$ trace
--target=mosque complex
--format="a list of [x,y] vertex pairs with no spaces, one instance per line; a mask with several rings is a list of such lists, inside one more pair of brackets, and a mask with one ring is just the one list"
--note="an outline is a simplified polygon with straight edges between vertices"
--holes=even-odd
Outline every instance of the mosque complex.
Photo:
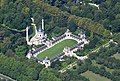
[[[72,57],[76,57],[78,59],[83,60],[89,58],[86,56],[77,56],[75,52],[79,49],[83,49],[84,45],[89,43],[89,40],[86,39],[85,35],[81,30],[80,33],[77,35],[72,34],[68,28],[65,33],[57,37],[52,37],[52,40],[48,39],[47,36],[47,35],[44,30],[44,19],[42,19],[42,25],[37,32],[37,28],[35,22],[34,24],[34,20],[35,19],[31,18],[32,22],[31,25],[34,27],[35,31],[35,35],[30,39],[29,40],[28,33],[28,26],[26,29],[26,40],[28,45],[42,45],[41,47],[35,48],[37,47],[32,47],[32,49],[30,49],[26,56],[28,59],[32,58],[36,60],[40,63],[45,65],[46,67],[50,66],[52,62],[58,59],[60,60],[58,61],[64,61],[63,57],[66,56]],[[39,58],[38,55],[41,54],[43,53],[41,52],[47,51],[49,49],[62,42],[66,40],[66,41],[69,40],[73,40],[77,42],[76,45],[75,45],[71,47],[69,47],[65,46],[63,50],[62,49],[61,53],[56,54],[54,57],[50,58],[46,56],[43,60],[43,58]]]

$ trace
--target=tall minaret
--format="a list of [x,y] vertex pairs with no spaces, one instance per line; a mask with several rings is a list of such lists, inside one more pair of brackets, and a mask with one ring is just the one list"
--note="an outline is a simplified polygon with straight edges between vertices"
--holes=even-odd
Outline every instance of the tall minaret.
[[44,19],[42,19],[42,29],[44,32]]
[[37,34],[37,30],[36,25],[34,22],[34,20],[35,19],[31,18],[32,21],[31,26],[32,24],[35,29],[35,34]]
[[28,34],[28,27],[26,27],[26,37],[27,45],[29,41]]
[[37,34],[37,29],[35,24],[34,23],[35,30],[35,34]]

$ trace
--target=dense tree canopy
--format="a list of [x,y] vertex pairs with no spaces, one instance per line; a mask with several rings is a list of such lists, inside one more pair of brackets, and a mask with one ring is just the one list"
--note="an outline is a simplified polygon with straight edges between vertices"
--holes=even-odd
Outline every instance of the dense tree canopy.
[[38,80],[43,81],[62,81],[62,79],[60,79],[60,76],[58,72],[57,74],[54,70],[47,68],[48,69],[43,69],[40,73],[40,79]]
[[41,1],[37,0],[35,0],[35,3],[41,8],[47,12],[53,14],[51,15],[59,16],[67,18],[67,21],[71,21],[75,22],[75,24],[79,27],[84,28],[82,29],[87,29],[98,34],[102,35],[106,37],[111,37],[110,32],[103,27],[103,25],[93,21],[91,19],[79,17],[74,15],[69,14],[71,13],[61,11],[61,10],[56,7],[51,6]]
[[[75,31],[76,27],[77,26],[84,29],[89,30],[98,34],[102,35],[106,37],[110,37],[110,32],[103,27],[103,25],[93,21],[91,19],[79,17],[77,16],[74,15],[76,14],[71,15],[71,14],[65,11],[63,11],[54,6],[54,7],[49,5],[46,3],[45,3],[41,0],[36,0],[32,2],[31,0],[30,1],[24,0],[26,1],[18,1],[12,2],[12,1],[6,5],[5,4],[3,8],[2,6],[0,11],[1,15],[1,19],[0,17],[1,21],[0,19],[1,24],[4,24],[12,28],[19,29],[23,29],[27,26],[29,26],[31,22],[30,17],[32,17],[32,15],[35,19],[35,21],[38,27],[41,23],[41,21],[40,23],[42,17],[46,19],[48,24],[46,24],[48,28],[47,29],[49,28],[49,30],[52,29],[51,31],[55,31],[53,30],[57,28],[57,26],[60,27],[59,30],[62,30],[64,26],[65,27],[70,28],[73,31]],[[76,24],[74,25],[68,25],[68,27],[67,26],[67,22],[70,23],[68,22],[73,22]],[[75,11],[76,9],[77,11],[77,7],[74,7],[73,5],[72,10],[74,13]],[[53,24],[51,23],[50,22],[52,19],[54,22]],[[61,4],[65,3],[64,1],[62,2],[59,3]],[[52,24],[52,27],[49,26]],[[16,5],[17,7],[17,8],[15,7]],[[6,11],[8,12],[3,12]],[[119,21],[114,21],[117,22]],[[53,25],[54,24],[55,24],[55,26]],[[51,28],[53,27],[54,29]]]
[[11,77],[16,80],[21,81],[25,81],[23,80],[27,81],[31,81],[38,80],[39,76],[39,72],[43,69],[43,66],[40,64],[39,64],[32,60],[27,60],[25,57],[21,62],[20,60],[18,61],[17,59],[10,57],[5,56],[1,54],[0,55],[0,73],[7,75]]
[[[117,59],[111,56],[115,54],[116,53],[120,53],[120,32],[120,19],[120,0],[1,0],[0,3],[0,73],[1,73],[10,77],[18,81],[73,81],[89,81],[89,79],[83,76],[81,76],[81,73],[83,73],[88,70],[92,71],[92,72],[108,78],[114,81],[119,81],[120,79],[120,60]],[[53,36],[58,36],[62,34],[68,29],[74,33],[80,29],[82,29],[86,30],[86,34],[90,41],[89,45],[85,45],[85,50],[79,50],[76,54],[81,56],[87,54],[86,51],[87,52],[96,47],[102,44],[103,37],[110,38],[111,38],[111,36],[110,31],[114,33],[112,37],[114,41],[118,43],[118,45],[112,44],[109,45],[111,46],[106,48],[102,48],[97,52],[92,53],[87,57],[91,58],[84,61],[78,60],[75,59],[77,58],[68,58],[64,57],[65,61],[61,62],[58,60],[52,63],[50,68],[44,68],[44,66],[38,63],[34,60],[32,59],[28,59],[25,57],[28,51],[31,47],[26,44],[25,33],[25,29],[28,25],[29,26],[29,30],[30,38],[34,33],[32,29],[34,29],[31,25],[31,18],[32,16],[35,20],[35,24],[37,25],[37,30],[41,25],[41,19],[44,18],[45,22],[45,31],[50,39]],[[77,61],[77,66],[75,66],[71,69],[62,74],[57,71],[64,68],[68,65]],[[99,5],[99,9],[96,7],[89,4],[90,3],[94,3],[98,5]],[[107,72],[106,67],[110,69],[114,69],[113,73],[108,71]],[[92,63],[94,62],[95,60],[96,64],[100,65],[99,67]]]

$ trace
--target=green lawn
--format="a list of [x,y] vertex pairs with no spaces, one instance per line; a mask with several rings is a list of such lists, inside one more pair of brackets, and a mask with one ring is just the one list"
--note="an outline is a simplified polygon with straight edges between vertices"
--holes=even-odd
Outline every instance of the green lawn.
[[91,71],[87,71],[84,73],[80,75],[87,77],[85,78],[89,78],[90,81],[111,81],[111,80],[106,78],[106,77],[101,76],[98,74],[96,74]]
[[51,58],[57,55],[58,54],[62,53],[62,52],[65,46],[66,47],[71,47],[75,45],[76,43],[77,45],[77,41],[71,39],[68,39],[64,40],[50,48],[46,50],[39,54],[38,55],[37,57],[40,58],[44,59],[47,55],[48,58]]
[[111,57],[115,57],[115,58],[120,60],[120,54],[115,54]]

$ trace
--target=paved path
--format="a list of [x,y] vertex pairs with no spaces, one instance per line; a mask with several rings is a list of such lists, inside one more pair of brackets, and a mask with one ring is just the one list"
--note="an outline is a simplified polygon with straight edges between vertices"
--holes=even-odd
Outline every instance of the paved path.
[[104,44],[98,48],[92,51],[91,50],[91,54],[93,52],[98,52],[99,51],[101,47],[108,47],[109,46],[111,42],[117,45],[118,43],[113,41],[113,39],[111,39],[111,40]]
[[1,79],[5,79],[8,80],[8,79],[12,81],[18,81],[16,80],[15,80],[7,76],[0,73],[0,77]]
[[99,11],[99,5],[92,3],[88,3],[89,5],[97,7]]
[[[57,71],[62,73],[66,72],[67,69],[71,69],[72,67],[77,65],[77,64],[76,60],[74,63],[70,64],[66,67],[61,70]],[[104,46],[110,45],[108,44],[112,41],[110,41],[104,44],[98,48],[90,52],[89,54],[93,52],[98,52],[99,51],[101,47],[106,47]],[[85,59],[80,59],[83,60]],[[84,55],[83,57],[85,57]],[[82,58],[82,57],[81,56],[81,58]]]
[[[66,72],[67,69],[70,69],[78,64],[77,63],[76,61],[74,62],[71,64],[70,64],[66,67],[61,70],[57,71],[62,73]],[[88,58],[87,56],[86,56],[77,57],[81,60],[84,60]]]
[[18,32],[25,32],[26,30],[27,29],[20,30],[14,29],[7,26],[5,24],[1,24],[1,26],[10,30]]
[[71,69],[72,67],[77,65],[77,64],[76,60],[74,63],[70,64],[66,67],[61,70],[57,71],[62,73],[66,72],[67,69]]
[[[0,24],[3,28],[6,28],[13,31],[21,33],[24,32],[26,32],[26,28],[22,30],[20,30],[14,29],[9,27],[4,24]],[[33,30],[33,32],[30,36],[29,34],[29,38],[33,36],[35,33]],[[31,27],[27,28],[30,29],[30,28]],[[34,30],[34,26],[33,29]]]
[[90,52],[90,53],[97,52],[99,51],[101,47],[107,47],[105,46],[109,45],[110,41],[104,44],[98,48]]

